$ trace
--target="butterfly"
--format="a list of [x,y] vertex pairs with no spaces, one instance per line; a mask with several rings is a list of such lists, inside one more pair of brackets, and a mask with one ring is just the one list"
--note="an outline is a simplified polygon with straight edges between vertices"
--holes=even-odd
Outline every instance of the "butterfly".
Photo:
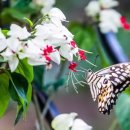
[[114,106],[116,104],[116,100],[118,96],[118,94],[125,90],[130,84],[130,62],[126,63],[124,63],[116,64],[100,70],[96,72],[92,72],[91,70],[88,70],[86,77],[87,84],[89,85],[92,97],[95,102],[96,98],[98,102],[98,108],[99,112],[103,113],[104,114],[110,114],[110,112],[113,108],[113,104]]

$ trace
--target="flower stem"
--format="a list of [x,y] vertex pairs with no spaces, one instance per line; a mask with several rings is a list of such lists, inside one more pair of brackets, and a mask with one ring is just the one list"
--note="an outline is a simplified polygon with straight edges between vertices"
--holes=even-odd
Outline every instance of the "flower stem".
[[54,96],[54,94],[51,94],[51,97],[50,95],[46,103],[42,113],[42,121],[45,117],[47,112],[51,102],[53,100]]
[[41,117],[41,113],[40,108],[37,97],[35,93],[35,91],[34,89],[33,95],[34,101],[34,105],[36,113],[37,118],[40,128],[39,130],[45,130],[43,121]]
[[112,122],[112,124],[109,129],[110,130],[115,130],[118,123],[116,119]]

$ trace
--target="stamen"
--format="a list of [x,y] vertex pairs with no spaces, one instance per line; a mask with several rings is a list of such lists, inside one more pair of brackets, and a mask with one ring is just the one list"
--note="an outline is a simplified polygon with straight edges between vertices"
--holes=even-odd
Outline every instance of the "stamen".
[[69,81],[71,77],[70,74],[72,72],[69,72],[68,77],[66,82],[67,86],[69,85]]
[[77,93],[78,93],[77,88],[73,80],[73,76],[71,72],[71,78],[72,84],[76,92]]
[[72,76],[73,74],[74,78],[77,82],[78,83],[80,84],[78,85],[85,86],[79,82],[81,81],[78,81],[78,80],[73,72],[72,71]]
[[89,61],[87,60],[85,61],[92,65],[96,67],[98,67]]
[[92,52],[90,52],[79,48],[79,50],[81,50],[87,53],[92,54],[94,53]]
[[79,72],[85,73],[87,71],[77,70]]

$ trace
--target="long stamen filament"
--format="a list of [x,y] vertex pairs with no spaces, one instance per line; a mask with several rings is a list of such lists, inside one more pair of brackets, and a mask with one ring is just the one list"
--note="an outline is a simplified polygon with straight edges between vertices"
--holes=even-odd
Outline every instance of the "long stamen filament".
[[72,84],[76,92],[77,93],[78,93],[77,88],[73,80],[73,76],[71,72],[71,78]]
[[87,60],[85,60],[85,61],[94,66],[97,67],[97,66]]
[[78,81],[78,80],[73,72],[72,73],[72,74],[74,78],[77,82],[78,83],[80,84],[78,85],[85,86],[79,82],[81,81]]

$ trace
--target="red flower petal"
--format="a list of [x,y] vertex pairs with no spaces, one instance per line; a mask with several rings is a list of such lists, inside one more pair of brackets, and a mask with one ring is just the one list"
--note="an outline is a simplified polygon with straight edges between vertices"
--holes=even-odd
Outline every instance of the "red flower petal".
[[75,62],[74,62],[70,63],[70,65],[68,67],[71,71],[76,72],[78,71],[75,69],[77,67],[77,63]]
[[44,50],[43,49],[44,55],[46,55],[53,52],[54,50],[52,46],[48,46],[48,44]]
[[127,22],[126,17],[122,16],[121,16],[120,20],[122,24],[126,23]]
[[75,41],[71,41],[70,44],[73,48],[76,48],[77,46]]
[[81,60],[86,60],[85,52],[83,50],[79,50],[78,53]]
[[130,30],[130,25],[127,23],[123,25],[123,28],[126,30]]
[[52,59],[48,56],[45,56],[46,60],[50,62],[51,60]]
[[122,16],[120,19],[122,26],[125,30],[130,30],[130,25],[127,21],[126,17]]

